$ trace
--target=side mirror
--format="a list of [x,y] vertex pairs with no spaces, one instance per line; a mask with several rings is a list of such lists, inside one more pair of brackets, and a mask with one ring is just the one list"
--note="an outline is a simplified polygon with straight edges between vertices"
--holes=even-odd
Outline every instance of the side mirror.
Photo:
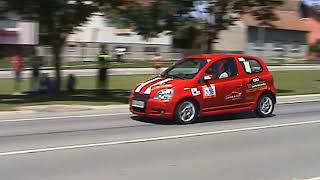
[[204,81],[208,81],[213,79],[212,75],[205,75],[204,77]]

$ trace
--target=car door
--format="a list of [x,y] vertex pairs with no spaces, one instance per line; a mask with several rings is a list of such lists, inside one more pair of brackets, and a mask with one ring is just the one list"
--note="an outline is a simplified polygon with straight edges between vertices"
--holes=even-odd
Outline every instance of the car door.
[[199,89],[201,89],[203,98],[203,105],[204,111],[214,111],[224,109],[229,109],[236,108],[240,107],[243,100],[244,86],[243,81],[239,76],[237,64],[234,57],[227,57],[229,58],[224,58],[217,61],[212,64],[206,71],[205,75],[211,77],[210,80],[203,80],[203,83],[201,83]]
[[265,73],[263,73],[263,68],[259,61],[259,60],[256,59],[251,57],[238,57],[239,62],[241,63],[242,69],[245,73],[243,80],[245,85],[245,89],[244,94],[246,98],[245,97],[245,102],[248,103],[254,103],[254,101],[259,94],[266,89],[267,89],[267,78]]

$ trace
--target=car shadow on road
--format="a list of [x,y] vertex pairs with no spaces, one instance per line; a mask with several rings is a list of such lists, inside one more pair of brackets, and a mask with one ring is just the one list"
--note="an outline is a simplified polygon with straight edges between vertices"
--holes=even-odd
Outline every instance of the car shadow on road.
[[[201,118],[193,124],[209,123],[210,122],[229,121],[234,121],[247,119],[251,119],[260,118],[253,112],[243,112],[239,113],[227,114],[211,116]],[[165,119],[156,119],[144,117],[134,116],[132,116],[131,119],[137,121],[145,123],[161,125],[178,125],[173,120]],[[272,115],[273,118],[276,115]]]
[[176,125],[176,123],[172,120],[166,119],[154,118],[150,118],[138,116],[132,116],[131,119],[137,121],[150,124],[165,125]]

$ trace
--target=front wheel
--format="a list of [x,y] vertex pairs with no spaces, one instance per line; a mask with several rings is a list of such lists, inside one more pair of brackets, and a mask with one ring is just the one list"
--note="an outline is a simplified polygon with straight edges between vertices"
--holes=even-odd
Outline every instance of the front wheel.
[[192,101],[188,100],[187,100],[178,104],[177,108],[176,109],[175,118],[177,122],[177,123],[182,124],[189,124],[193,123],[197,120],[199,112],[198,106]]
[[261,96],[257,104],[256,110],[255,111],[258,116],[263,118],[266,117],[270,117],[272,114],[274,110],[274,104],[273,97],[269,94],[265,94]]

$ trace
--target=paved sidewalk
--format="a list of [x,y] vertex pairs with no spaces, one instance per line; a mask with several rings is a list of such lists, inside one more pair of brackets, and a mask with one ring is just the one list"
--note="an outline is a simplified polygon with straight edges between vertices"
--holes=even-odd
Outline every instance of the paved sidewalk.
[[[152,68],[113,68],[115,69],[110,69],[110,75],[144,75],[155,74],[156,70]],[[320,70],[320,65],[290,65],[284,65],[282,66],[269,66],[269,70],[272,71],[283,71],[302,70]],[[97,72],[97,69],[75,69],[71,70],[63,70],[62,73],[63,76],[67,76],[69,74],[73,74],[79,77],[87,77],[96,76]],[[0,78],[13,78],[13,73],[10,71],[0,71]],[[31,74],[31,71],[27,70],[29,71],[24,71],[22,75],[23,78],[29,78]],[[42,73],[47,73],[52,77],[54,77],[54,71],[52,70],[43,70]],[[167,68],[162,68],[163,71]]]

